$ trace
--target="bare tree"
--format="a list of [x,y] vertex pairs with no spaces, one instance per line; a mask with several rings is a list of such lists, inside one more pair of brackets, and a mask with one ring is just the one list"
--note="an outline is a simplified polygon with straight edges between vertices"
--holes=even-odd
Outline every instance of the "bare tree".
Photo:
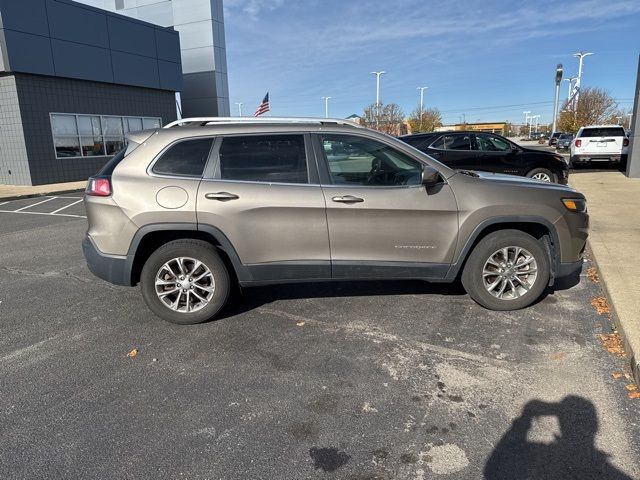
[[[376,109],[376,105],[372,104],[366,107],[363,114],[362,119],[365,126],[382,131],[389,134],[398,135],[404,132],[404,113],[400,107],[394,103],[384,105],[380,105],[378,110]],[[376,115],[379,110],[379,116]]]
[[604,123],[609,123],[616,115],[618,111],[618,105],[614,98],[605,90],[598,88],[586,88],[580,92],[580,96],[574,111],[568,101],[564,103],[559,116],[558,127],[558,131],[575,133],[583,126]]
[[410,115],[408,121],[412,133],[427,132],[431,132],[442,125],[442,119],[440,111],[436,108],[421,109],[419,106]]

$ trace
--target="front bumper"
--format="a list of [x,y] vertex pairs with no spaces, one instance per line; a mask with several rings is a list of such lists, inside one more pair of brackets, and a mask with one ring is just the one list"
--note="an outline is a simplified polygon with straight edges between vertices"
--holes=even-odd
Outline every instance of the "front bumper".
[[82,245],[83,252],[89,269],[95,276],[116,285],[131,286],[127,256],[106,255],[99,251],[88,234],[83,240]]

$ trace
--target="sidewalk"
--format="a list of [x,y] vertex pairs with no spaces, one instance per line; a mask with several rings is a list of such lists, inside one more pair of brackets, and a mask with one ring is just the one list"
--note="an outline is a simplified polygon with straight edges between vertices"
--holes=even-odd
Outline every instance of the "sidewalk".
[[74,192],[85,189],[87,182],[85,181],[81,181],[77,182],[73,182],[52,184],[36,186],[10,185],[0,184],[0,201],[7,201],[19,198],[26,198],[49,194],[61,194]]
[[577,173],[569,176],[570,185],[585,195],[590,216],[590,229],[589,244],[614,313],[618,327],[625,341],[625,346],[631,357],[631,364],[636,382],[640,384],[640,282],[638,276],[640,265],[640,179],[631,179],[618,172],[601,172],[597,173]]

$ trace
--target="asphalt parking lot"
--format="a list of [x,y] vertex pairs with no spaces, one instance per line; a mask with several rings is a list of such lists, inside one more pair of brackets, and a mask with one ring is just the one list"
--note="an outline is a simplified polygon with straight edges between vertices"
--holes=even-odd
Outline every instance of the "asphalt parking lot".
[[[602,294],[600,285],[582,276],[551,291],[535,306],[516,312],[490,312],[474,304],[458,286],[431,285],[421,282],[375,282],[272,286],[245,290],[219,320],[196,326],[177,326],[156,319],[144,305],[138,289],[112,286],[93,277],[84,264],[80,243],[86,229],[83,206],[77,194],[0,203],[0,478],[32,479],[69,478],[316,479],[324,478],[375,479],[640,478],[637,444],[640,439],[640,400],[628,399],[624,379],[611,376],[623,370],[624,360],[607,353],[597,335],[610,332],[609,317],[597,314],[590,302]],[[139,351],[133,359],[126,355],[134,348]]]

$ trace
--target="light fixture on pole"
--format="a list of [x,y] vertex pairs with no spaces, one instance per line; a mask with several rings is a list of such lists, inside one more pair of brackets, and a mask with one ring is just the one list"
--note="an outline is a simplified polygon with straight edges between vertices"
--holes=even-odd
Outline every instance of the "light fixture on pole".
[[242,117],[242,110],[243,102],[235,102],[235,103],[238,107],[239,116]]
[[578,76],[573,76],[575,77],[571,77],[563,79],[565,81],[569,82],[569,85],[567,99],[567,103],[569,103],[571,99],[573,88],[574,82],[576,81],[577,77]]
[[328,107],[328,101],[333,97],[327,96],[326,97],[322,97],[320,98],[324,101],[325,109],[325,118],[329,118]]
[[418,90],[420,90],[420,120],[422,124],[423,111],[424,109],[424,90],[429,88],[425,86],[423,87],[417,87]]
[[558,108],[560,85],[562,78],[563,72],[563,68],[562,64],[558,64],[556,70],[555,81],[555,85],[554,108],[553,119],[552,134],[556,132],[557,119],[558,113]]
[[378,126],[379,122],[379,118],[380,96],[380,76],[386,73],[386,71],[373,71],[375,72],[371,72],[371,74],[376,76],[376,126]]

